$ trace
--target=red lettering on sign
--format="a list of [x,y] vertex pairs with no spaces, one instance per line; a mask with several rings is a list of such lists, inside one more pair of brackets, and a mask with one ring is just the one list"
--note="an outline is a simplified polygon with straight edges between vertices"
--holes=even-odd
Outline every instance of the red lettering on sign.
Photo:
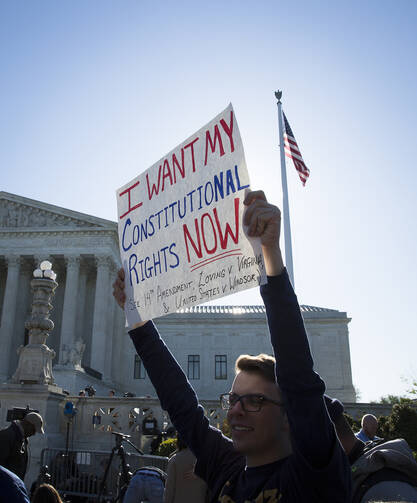
[[132,207],[131,204],[131,192],[134,188],[140,184],[140,182],[138,181],[119,194],[119,198],[120,197],[127,193],[128,195],[128,211],[119,217],[121,219],[127,215],[127,214],[136,209],[140,207],[144,203],[140,202]]
[[172,155],[172,164],[173,170],[174,182],[175,184],[177,180],[176,177],[176,169],[177,167],[183,179],[185,176],[184,154],[184,150],[182,147],[181,152],[182,168],[180,165],[174,152]]
[[158,180],[157,185],[153,183],[152,182],[152,187],[150,187],[149,177],[149,173],[146,174],[147,185],[148,191],[148,196],[149,200],[151,200],[154,194],[158,196],[160,186],[160,182],[162,165],[159,166],[158,175]]
[[189,241],[193,248],[198,258],[202,258],[202,254],[200,234],[197,217],[195,220],[195,225],[197,241],[198,245],[197,246],[195,242],[191,236],[187,226],[186,224],[183,224],[184,239],[186,246],[187,252],[188,262],[190,262],[190,254],[188,245],[188,241]]
[[227,248],[228,242],[228,236],[230,235],[232,240],[236,244],[238,243],[239,231],[239,198],[234,198],[235,222],[235,232],[234,236],[230,226],[228,222],[226,222],[225,231],[223,235],[216,207],[213,211],[218,231],[220,240],[221,248],[223,249]]
[[[204,246],[208,254],[213,254],[217,249],[217,237],[214,225],[212,218],[209,213],[206,213],[202,215],[201,220],[201,225],[203,238]],[[213,248],[209,249],[207,245],[206,239],[207,231],[204,224],[204,219],[207,218],[210,222],[214,239],[214,244]]]
[[173,181],[173,180],[169,163],[167,159],[164,162],[163,166],[162,185],[162,192],[164,191],[165,187],[165,179],[168,178],[172,187]]
[[199,137],[196,138],[188,144],[184,146],[184,150],[190,147],[191,149],[192,160],[193,168],[193,172],[195,172],[195,164],[194,147],[194,143],[196,143],[199,139]]
[[[194,219],[195,231],[195,237],[192,237],[190,232],[186,224],[183,224],[183,230],[185,246],[186,246],[188,262],[191,262],[190,250],[194,249],[195,255],[201,259],[203,254],[201,239],[201,234],[203,238],[203,242],[206,253],[210,255],[215,253],[218,248],[218,241],[220,241],[220,248],[223,250],[227,249],[229,240],[229,236],[234,243],[237,244],[239,239],[239,198],[234,198],[234,222],[235,228],[233,232],[231,225],[227,221],[223,231],[216,208],[213,209],[213,213],[216,225],[213,224],[213,220],[209,213],[205,213],[201,216],[200,221],[196,218]],[[207,245],[206,234],[207,230],[205,224],[205,219],[210,221],[211,226],[210,227],[214,237],[214,243],[211,249]]]
[[211,152],[214,153],[216,149],[216,145],[218,141],[220,149],[220,156],[223,156],[225,153],[223,145],[221,135],[217,123],[214,127],[214,141],[212,140],[211,135],[209,130],[206,131],[206,136],[205,157],[205,161],[204,165],[207,165],[208,149],[209,143],[211,148]]
[[231,150],[231,152],[234,152],[233,132],[233,111],[231,111],[230,114],[230,122],[229,126],[223,118],[220,122],[220,123],[225,131],[229,138]]

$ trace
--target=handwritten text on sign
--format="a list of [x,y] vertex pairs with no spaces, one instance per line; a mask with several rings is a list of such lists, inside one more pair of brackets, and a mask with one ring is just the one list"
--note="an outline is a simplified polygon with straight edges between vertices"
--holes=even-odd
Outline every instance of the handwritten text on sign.
[[230,104],[222,113],[145,172],[117,191],[119,236],[121,256],[126,275],[126,313],[128,324],[171,313],[176,311],[265,283],[264,266],[259,239],[247,239],[242,225],[243,203],[245,192],[250,188],[242,144],[233,108]]

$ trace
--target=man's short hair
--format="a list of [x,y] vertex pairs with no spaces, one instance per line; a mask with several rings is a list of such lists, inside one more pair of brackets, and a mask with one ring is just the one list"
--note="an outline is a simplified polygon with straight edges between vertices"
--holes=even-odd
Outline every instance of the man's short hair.
[[251,372],[256,373],[260,375],[266,380],[273,383],[276,383],[275,372],[275,358],[269,355],[263,353],[256,356],[250,355],[240,355],[237,359],[235,365],[235,373],[238,374],[242,371]]
[[25,422],[30,424],[34,427],[36,432],[39,433],[44,434],[43,422],[43,418],[40,414],[33,412],[29,412],[24,418]]
[[374,419],[374,422],[378,422],[378,421],[375,415],[371,414],[364,414],[361,420],[361,425],[363,428],[364,422],[372,418],[373,421]]

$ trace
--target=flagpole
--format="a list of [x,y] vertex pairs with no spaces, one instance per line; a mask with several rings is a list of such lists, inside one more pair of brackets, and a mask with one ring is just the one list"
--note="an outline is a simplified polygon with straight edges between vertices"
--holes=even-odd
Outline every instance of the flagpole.
[[289,212],[288,192],[287,183],[286,168],[284,148],[283,122],[282,113],[282,102],[281,104],[282,91],[276,91],[275,96],[277,100],[278,114],[279,136],[280,155],[281,165],[281,175],[283,198],[283,214],[284,230],[285,252],[285,260],[289,278],[294,289],[295,286],[294,281],[292,252],[291,235],[291,230]]

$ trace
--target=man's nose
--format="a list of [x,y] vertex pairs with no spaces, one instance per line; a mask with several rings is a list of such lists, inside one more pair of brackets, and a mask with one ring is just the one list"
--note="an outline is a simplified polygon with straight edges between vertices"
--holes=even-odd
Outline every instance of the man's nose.
[[246,411],[243,408],[241,400],[237,400],[235,404],[230,407],[229,412],[231,412],[234,414],[242,414]]

